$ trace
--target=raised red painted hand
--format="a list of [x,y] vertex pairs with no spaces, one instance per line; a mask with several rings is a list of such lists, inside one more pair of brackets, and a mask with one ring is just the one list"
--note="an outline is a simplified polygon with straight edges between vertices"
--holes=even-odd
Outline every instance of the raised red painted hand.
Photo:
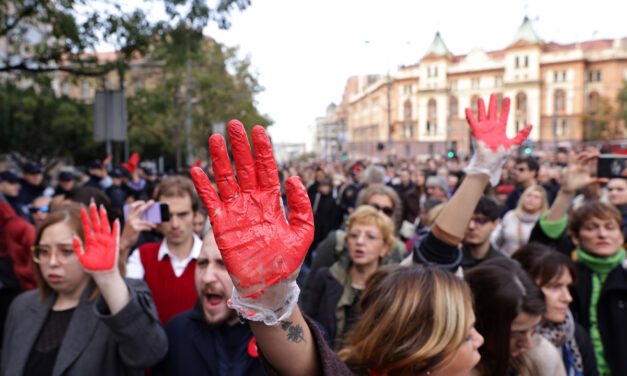
[[477,141],[482,141],[487,147],[496,152],[499,146],[503,146],[505,151],[509,150],[513,145],[520,145],[528,136],[532,128],[532,125],[526,125],[515,137],[511,139],[506,136],[506,128],[510,105],[510,100],[506,97],[503,102],[500,116],[497,120],[497,98],[495,94],[490,95],[490,102],[487,116],[485,112],[485,105],[482,98],[478,98],[478,123],[469,107],[465,111],[467,120],[472,130],[473,135]]
[[271,145],[263,127],[255,126],[252,131],[252,143],[255,153],[253,157],[243,125],[237,119],[228,123],[228,128],[239,185],[235,179],[224,140],[220,135],[215,134],[210,137],[209,144],[216,181],[221,198],[216,193],[202,169],[194,167],[191,172],[195,186],[209,214],[216,240],[226,266],[237,288],[244,297],[256,298],[260,296],[268,286],[275,285],[280,279],[295,280],[306,253],[313,239],[314,230],[312,209],[306,191],[298,177],[290,177],[286,183],[287,202],[290,208],[289,225],[286,221],[281,208],[280,183]]
[[107,271],[112,269],[116,266],[116,262],[119,250],[119,220],[114,221],[112,229],[110,226],[106,210],[101,206],[99,215],[95,204],[92,203],[89,208],[91,220],[91,224],[85,207],[81,209],[81,216],[85,237],[85,249],[82,248],[80,239],[75,235],[73,239],[74,250],[78,257],[83,267],[88,271]]
[[140,157],[138,153],[134,153],[129,157],[129,161],[128,164],[124,162],[121,163],[121,166],[126,169],[129,173],[133,173],[135,171],[140,160]]

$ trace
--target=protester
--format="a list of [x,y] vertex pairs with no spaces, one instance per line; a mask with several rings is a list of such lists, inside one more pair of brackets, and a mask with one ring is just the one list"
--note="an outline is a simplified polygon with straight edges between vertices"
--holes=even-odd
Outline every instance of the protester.
[[46,187],[43,181],[44,177],[43,175],[44,169],[37,161],[28,161],[23,167],[22,179],[20,181],[20,190],[17,199],[23,207],[27,210],[28,206],[32,203],[34,199],[44,194]]
[[515,374],[523,376],[548,375],[557,376],[566,374],[559,354],[553,345],[535,332],[535,327],[539,324],[546,309],[543,293],[533,282],[515,261],[505,258],[497,258],[485,262],[480,265],[465,272],[464,277],[473,292],[477,320],[476,329],[485,339],[484,346],[480,349],[481,359],[476,369],[479,375],[493,376]]
[[552,246],[561,252],[570,255],[574,243],[578,280],[571,292],[573,300],[570,306],[574,319],[578,322],[589,332],[597,362],[597,367],[600,375],[618,375],[627,374],[627,360],[622,351],[627,345],[627,323],[625,319],[625,296],[627,296],[627,269],[621,213],[612,205],[600,202],[588,202],[578,209],[568,218],[568,209],[577,191],[591,183],[598,183],[602,179],[590,177],[590,166],[594,166],[598,157],[598,152],[584,152],[577,154],[571,151],[560,190],[548,213],[542,216],[532,232],[531,241],[536,240]]
[[204,239],[205,234],[210,230],[210,224],[207,216],[206,209],[201,205],[198,209],[194,214],[193,225],[193,231],[200,239]]
[[[232,308],[249,321],[257,342],[273,374],[304,375],[316,374],[333,375],[353,374],[349,367],[359,372],[396,373],[466,375],[478,360],[477,349],[483,340],[474,330],[470,295],[464,283],[447,272],[433,269],[401,268],[389,270],[373,275],[363,294],[361,319],[355,325],[355,339],[350,339],[343,357],[348,366],[328,347],[316,325],[305,320],[296,304],[298,290],[295,279],[313,236],[313,216],[305,188],[294,176],[286,181],[286,190],[290,209],[289,224],[284,219],[277,204],[280,194],[278,177],[270,143],[262,127],[252,128],[252,139],[256,159],[252,157],[243,126],[238,121],[230,121],[229,129],[239,184],[234,179],[224,141],[219,135],[212,136],[209,142],[221,200],[200,168],[193,168],[192,175],[195,185],[207,208],[226,267],[234,283],[233,295],[229,301]],[[361,340],[363,333],[367,333],[367,340]]]
[[43,221],[47,216],[50,210],[50,207],[52,200],[51,198],[43,196],[35,198],[29,208],[29,212],[31,217],[32,223],[36,226],[34,227],[39,227]]
[[20,190],[20,186],[19,179],[13,172],[7,170],[0,172],[0,200],[1,200],[7,203],[12,207],[16,214],[22,216],[22,208],[18,199],[18,195]]
[[365,286],[367,279],[373,274],[396,243],[393,223],[389,217],[370,206],[363,205],[358,207],[349,217],[347,226],[346,243],[349,253],[343,255],[330,267],[323,267],[318,269],[312,283],[311,292],[307,300],[303,302],[303,311],[323,326],[333,343],[335,349],[341,348],[346,333],[350,328],[356,317],[356,304]]
[[608,197],[609,202],[617,208],[621,212],[622,218],[622,230],[625,237],[627,238],[627,178],[614,178],[610,179],[607,185]]
[[444,202],[448,201],[448,195],[449,187],[447,178],[442,176],[429,176],[426,181],[426,189],[427,199],[436,199],[440,200]]
[[233,285],[212,233],[210,230],[203,239],[202,248],[195,267],[195,287],[198,298],[194,307],[173,317],[165,327],[169,344],[169,351],[163,361],[151,370],[150,375],[162,376],[191,375],[225,375],[234,376],[265,375],[250,327],[247,323],[240,322],[236,312],[227,306],[227,301],[231,296]]
[[62,195],[62,196],[67,197],[72,194],[72,192],[76,189],[76,185],[74,177],[72,171],[66,170],[61,170],[59,173],[57,178],[58,182],[57,186],[54,191],[53,195],[54,197]]
[[580,324],[575,322],[568,306],[573,300],[568,288],[572,288],[577,278],[576,268],[572,261],[566,256],[538,243],[530,243],[519,248],[511,257],[516,260],[543,292],[545,298],[547,309],[542,321],[539,333],[557,347],[562,357],[567,374],[575,376],[590,375],[598,375],[596,360],[589,337],[585,330]]
[[518,203],[521,195],[524,190],[529,187],[537,184],[537,178],[539,167],[537,160],[532,157],[526,157],[517,159],[513,174],[516,185],[515,189],[509,194],[503,207],[502,212],[502,217],[509,211],[515,209]]
[[149,290],[142,281],[124,280],[123,265],[118,265],[119,222],[115,222],[111,230],[105,210],[101,208],[99,215],[95,205],[91,205],[89,219],[85,208],[80,214],[77,206],[66,207],[50,213],[37,232],[33,253],[40,290],[26,292],[14,300],[9,311],[3,340],[0,375],[36,375],[47,374],[84,375],[143,374],[144,369],[157,363],[167,353],[167,338],[157,318]]
[[[160,223],[156,227],[164,236],[164,241],[142,244],[130,254],[127,264],[127,277],[132,278],[143,279],[151,289],[160,319],[164,325],[175,315],[192,308],[197,299],[194,287],[194,272],[197,258],[200,253],[202,241],[193,233],[193,217],[199,206],[199,200],[193,185],[189,179],[179,176],[173,176],[165,179],[157,188],[155,200],[169,204],[170,221]],[[127,255],[129,249],[137,243],[140,232],[155,227],[145,224],[140,218],[141,214],[150,207],[143,202],[139,201],[131,205],[123,233],[123,255]]]
[[[333,183],[331,179],[328,175],[324,175],[317,183],[317,191],[310,197],[312,208],[314,214],[315,228],[315,232],[314,239],[310,248],[312,251],[330,232],[339,228],[342,224],[343,217],[340,207],[333,196]],[[311,263],[311,256],[312,252],[309,252],[305,260],[305,264],[309,266]]]
[[[319,268],[324,267],[330,267],[344,255],[348,255],[348,247],[345,241],[346,231],[339,229],[328,234],[327,236],[316,248],[309,272],[306,276],[301,297],[304,301],[309,296],[314,279]],[[359,198],[357,204],[357,208],[363,205],[371,206],[392,219],[395,213],[401,212],[398,208],[399,204],[398,198],[395,192],[391,187],[380,184],[376,184],[364,189]],[[382,260],[382,264],[393,264],[400,263],[406,255],[407,251],[403,242],[398,239],[395,245],[387,256]]]
[[463,256],[461,262],[461,266],[465,271],[490,259],[504,257],[503,253],[493,247],[490,241],[491,233],[496,229],[499,224],[499,215],[500,213],[498,204],[492,199],[485,196],[481,196],[466,229],[462,243],[462,248]]
[[531,231],[541,214],[548,210],[548,202],[546,192],[540,185],[533,185],[525,189],[520,198],[516,208],[506,213],[499,225],[492,234],[491,241],[495,248],[504,254],[509,256],[518,248],[524,245],[528,242]]
[[362,164],[356,163],[350,169],[350,181],[348,185],[341,191],[340,198],[340,206],[343,212],[343,215],[346,216],[350,214],[354,209],[357,198],[359,191],[363,188],[363,184],[361,182],[361,177],[364,166]]

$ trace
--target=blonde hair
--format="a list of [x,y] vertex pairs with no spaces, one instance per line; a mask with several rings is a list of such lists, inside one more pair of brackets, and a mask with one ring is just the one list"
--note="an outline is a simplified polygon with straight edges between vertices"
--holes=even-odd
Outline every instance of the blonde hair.
[[394,224],[390,218],[373,207],[367,205],[363,205],[358,207],[349,217],[347,221],[347,230],[350,230],[353,225],[356,224],[375,225],[381,232],[384,243],[388,246],[389,250],[388,252],[392,250],[396,244],[396,239],[394,236]]
[[470,315],[472,304],[470,290],[465,282],[447,271],[433,267],[389,265],[379,268],[368,281],[359,304],[360,317],[348,335],[346,346],[339,353],[340,358],[352,367],[365,368],[392,375],[413,375],[442,368],[452,361],[458,348],[466,339],[471,326]]
[[534,191],[540,192],[542,201],[542,206],[539,212],[542,213],[548,210],[548,200],[546,190],[540,185],[533,185],[526,188],[521,195],[516,206],[515,210],[518,214],[524,210],[522,208],[524,200],[528,195]]

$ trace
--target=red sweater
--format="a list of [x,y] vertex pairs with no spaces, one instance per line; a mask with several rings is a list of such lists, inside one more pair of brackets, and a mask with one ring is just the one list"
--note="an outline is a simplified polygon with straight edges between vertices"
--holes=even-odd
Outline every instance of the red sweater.
[[37,281],[35,276],[31,267],[31,247],[34,243],[35,237],[35,230],[33,226],[17,215],[10,205],[0,200],[0,256],[8,256],[12,260],[14,275],[19,280],[22,290],[29,290],[37,287]]
[[139,247],[140,257],[145,273],[144,279],[151,290],[160,320],[164,326],[171,318],[179,313],[193,308],[198,297],[195,288],[194,276],[196,261],[195,259],[191,260],[180,277],[176,276],[171,264],[170,258],[167,254],[160,262],[158,259],[158,254],[161,242],[157,243],[148,243]]

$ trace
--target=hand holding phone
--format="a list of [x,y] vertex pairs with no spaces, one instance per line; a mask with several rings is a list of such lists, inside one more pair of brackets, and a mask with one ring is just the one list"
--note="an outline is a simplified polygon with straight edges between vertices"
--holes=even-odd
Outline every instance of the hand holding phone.
[[627,155],[613,154],[601,154],[598,159],[597,172],[597,176],[600,177],[612,178],[619,177],[627,177]]
[[[163,202],[154,202],[139,214],[139,219],[149,222],[153,224],[158,224],[164,222],[168,222],[170,219],[169,207],[167,203]],[[126,221],[130,213],[131,208],[131,204],[128,204],[123,207],[124,213],[124,217]]]

